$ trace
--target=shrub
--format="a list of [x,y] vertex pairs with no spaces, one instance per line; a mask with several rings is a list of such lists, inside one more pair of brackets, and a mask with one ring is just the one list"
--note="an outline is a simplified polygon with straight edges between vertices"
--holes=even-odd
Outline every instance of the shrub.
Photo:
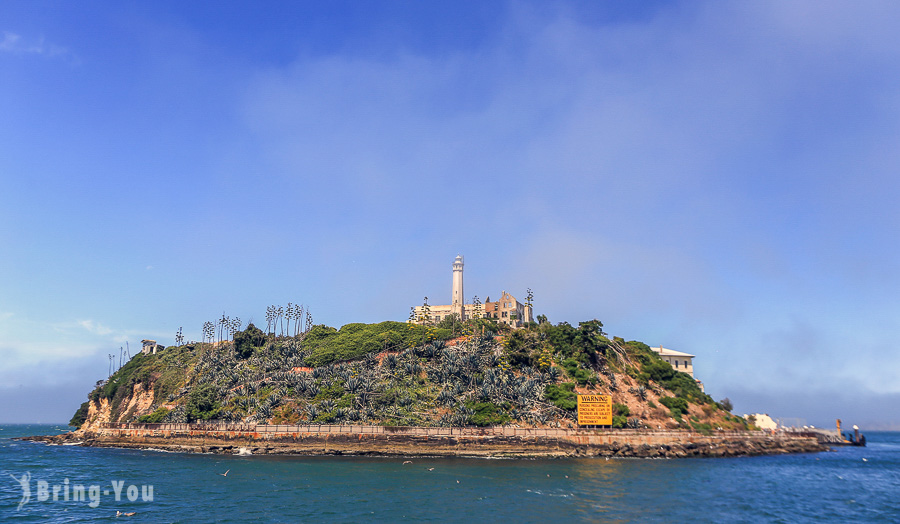
[[613,415],[612,426],[615,428],[624,428],[627,423],[627,417],[620,415]]
[[723,410],[729,412],[731,412],[733,408],[733,405],[729,398],[726,397],[717,403],[718,407]]
[[687,413],[688,409],[688,405],[686,400],[682,398],[672,397],[664,397],[659,399],[660,403],[662,404],[674,412],[677,412],[679,415],[683,413]]
[[626,417],[630,415],[630,410],[627,405],[615,403],[612,408],[614,415],[620,415]]
[[143,423],[158,423],[162,422],[165,418],[169,411],[166,407],[161,407],[150,414],[144,415],[138,418],[136,422]]
[[215,387],[211,384],[204,384],[194,388],[188,396],[185,406],[185,412],[188,423],[197,420],[207,420],[215,418],[220,413],[220,405]]
[[545,388],[544,395],[546,399],[558,407],[567,410],[573,410],[577,408],[577,397],[574,392],[575,384],[571,382],[566,382],[558,385],[552,384],[548,384]]
[[707,423],[691,422],[690,424],[692,428],[696,431],[704,435],[710,435],[712,432],[712,428],[711,424]]
[[74,427],[79,427],[84,424],[89,410],[90,401],[85,401],[87,402],[82,403],[69,422],[68,425]]
[[343,326],[340,330],[322,325],[314,326],[303,340],[303,348],[312,351],[307,361],[314,366],[321,366],[340,360],[349,360],[382,350],[395,350],[405,347],[417,346],[425,341],[427,337],[432,337],[436,340],[445,340],[450,337],[450,330],[390,321],[373,324],[354,323]]
[[649,378],[654,381],[663,384],[673,378],[676,372],[670,364],[660,359],[655,359],[642,366],[642,373],[646,373]]
[[469,418],[469,423],[478,426],[491,426],[500,425],[509,422],[510,418],[507,414],[502,412],[500,407],[490,402],[483,402],[479,403],[470,403],[466,405],[475,412]]
[[245,330],[236,332],[234,336],[234,346],[237,357],[243,359],[249,358],[255,350],[264,346],[266,339],[265,334],[251,322]]
[[583,386],[592,380],[596,381],[595,375],[590,371],[582,367],[578,361],[572,358],[563,361],[562,365],[566,370],[570,378],[576,381],[578,384]]

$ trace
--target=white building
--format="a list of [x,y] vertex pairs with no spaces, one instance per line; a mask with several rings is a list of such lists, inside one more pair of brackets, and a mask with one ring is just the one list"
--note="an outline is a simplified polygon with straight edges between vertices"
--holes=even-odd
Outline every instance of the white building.
[[659,355],[662,359],[668,363],[677,371],[686,373],[696,381],[701,391],[705,390],[702,382],[694,377],[693,366],[693,362],[694,355],[665,348],[661,345],[658,347],[651,347],[651,349]]
[[665,348],[661,345],[658,347],[651,347],[652,350],[658,354],[662,359],[668,363],[677,371],[685,372],[693,378],[694,377],[692,360],[695,356],[690,354]]
[[142,344],[143,344],[141,352],[144,354],[156,354],[157,351],[163,349],[163,346],[159,345],[155,340],[148,340],[144,339],[146,340],[142,340]]
[[751,415],[744,414],[742,418],[747,419],[753,416],[754,424],[761,429],[766,430],[774,430],[778,429],[778,423],[774,420],[767,414],[756,413]]
[[499,300],[492,302],[488,296],[483,304],[465,303],[463,280],[464,258],[458,254],[452,266],[452,276],[451,305],[441,305],[415,306],[414,311],[414,323],[437,323],[451,315],[455,314],[462,320],[473,318],[487,318],[494,319],[499,323],[505,324],[516,328],[521,327],[526,323],[533,321],[531,307],[520,302],[506,291],[502,291]]

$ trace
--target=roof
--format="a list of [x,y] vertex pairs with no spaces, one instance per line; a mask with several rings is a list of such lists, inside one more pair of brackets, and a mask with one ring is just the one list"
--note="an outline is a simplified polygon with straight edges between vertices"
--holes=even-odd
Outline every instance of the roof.
[[655,352],[656,352],[662,356],[689,357],[695,357],[695,355],[690,354],[669,349],[668,349],[661,346],[657,347],[650,347]]

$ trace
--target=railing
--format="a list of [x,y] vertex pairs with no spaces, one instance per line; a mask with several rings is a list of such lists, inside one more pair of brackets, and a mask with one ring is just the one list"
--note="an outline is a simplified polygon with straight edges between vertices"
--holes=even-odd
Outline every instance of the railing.
[[670,436],[675,433],[691,436],[732,437],[757,438],[774,436],[766,431],[714,431],[707,435],[688,430],[673,430],[669,431],[650,429],[607,428],[599,429],[575,428],[522,428],[506,426],[482,427],[436,427],[308,424],[302,425],[278,425],[235,423],[160,423],[156,424],[126,423],[105,423],[100,425],[104,429],[127,430],[142,430],[172,432],[235,432],[271,435],[310,434],[358,434],[451,437],[479,436],[524,437],[565,437],[598,435],[617,436]]

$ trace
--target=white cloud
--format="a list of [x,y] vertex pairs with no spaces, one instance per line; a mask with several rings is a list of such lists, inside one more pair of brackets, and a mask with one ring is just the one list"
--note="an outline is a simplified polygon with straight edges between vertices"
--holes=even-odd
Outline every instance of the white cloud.
[[0,355],[3,365],[3,371],[13,376],[21,369],[37,366],[43,363],[61,360],[79,359],[105,352],[118,352],[118,347],[125,345],[126,340],[135,340],[135,335],[127,331],[117,330],[91,319],[87,319],[59,322],[42,322],[33,320],[20,315],[6,313],[0,315]]
[[67,48],[46,41],[44,37],[42,36],[35,40],[27,41],[18,34],[7,31],[4,31],[2,41],[0,41],[0,52],[4,52],[16,55],[36,55],[51,58],[60,58],[74,65],[79,62],[76,56]]
[[97,335],[104,336],[112,334],[113,330],[96,322],[92,320],[81,320],[76,323],[86,330],[92,333]]
[[13,52],[17,51],[19,47],[20,36],[16,34],[8,32],[4,32],[3,35],[4,36],[2,42],[0,42],[0,51]]

